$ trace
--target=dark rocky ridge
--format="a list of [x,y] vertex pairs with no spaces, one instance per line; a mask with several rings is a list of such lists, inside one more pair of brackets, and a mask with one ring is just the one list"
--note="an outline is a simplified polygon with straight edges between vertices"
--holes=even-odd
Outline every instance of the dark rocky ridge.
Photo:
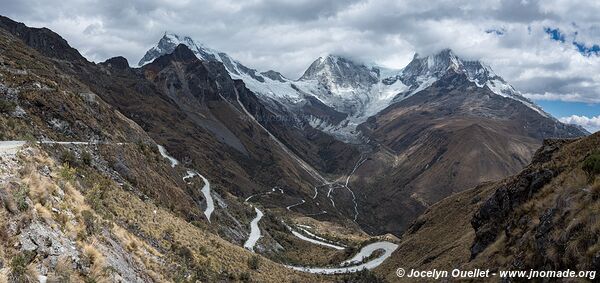
[[471,223],[476,232],[476,237],[471,248],[471,258],[475,258],[481,252],[497,239],[495,238],[501,230],[506,219],[512,211],[512,209],[521,205],[559,173],[554,170],[545,169],[534,171],[527,169],[515,177],[515,181],[509,183],[496,190],[492,197],[487,200],[473,217]]
[[269,71],[261,72],[261,76],[262,75],[271,79],[274,80],[281,82],[286,82],[285,78],[281,73],[271,70],[267,70]]
[[573,139],[565,140],[545,140],[542,145],[535,153],[532,160],[532,166],[528,167],[517,175],[511,178],[496,189],[493,195],[485,201],[474,215],[471,221],[471,224],[476,232],[475,238],[471,248],[471,258],[474,258],[492,243],[496,240],[497,235],[501,232],[501,227],[505,226],[507,220],[515,208],[520,206],[529,199],[565,169],[560,167],[548,169],[549,168],[536,168],[535,166],[548,162],[552,159],[553,155],[567,144],[573,142]]
[[124,70],[129,68],[129,64],[126,58],[125,58],[121,56],[117,56],[109,59],[104,62],[100,63],[110,68],[114,67],[115,68],[120,70]]
[[85,60],[77,50],[69,46],[66,40],[64,40],[61,36],[46,28],[31,28],[26,26],[22,23],[16,22],[6,17],[0,15],[0,27],[8,31],[12,34],[24,41],[27,45],[32,47],[47,56],[58,59],[69,60]]

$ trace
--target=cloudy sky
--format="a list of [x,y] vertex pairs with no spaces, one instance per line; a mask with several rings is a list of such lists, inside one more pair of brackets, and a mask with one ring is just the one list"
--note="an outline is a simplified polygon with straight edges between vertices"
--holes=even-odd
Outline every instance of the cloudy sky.
[[449,46],[459,56],[469,59],[481,59],[528,97],[533,99],[548,111],[565,122],[578,123],[593,131],[600,130],[600,1],[560,0],[537,1],[523,0],[467,1],[335,0],[254,0],[244,1],[222,0],[217,1],[169,0],[66,0],[60,1],[26,0],[13,1],[1,0],[0,13],[31,26],[50,28],[63,36],[89,60],[100,61],[118,55],[125,56],[133,66],[166,30],[188,36],[208,46],[228,53],[246,65],[261,70],[274,69],[291,78],[297,78],[318,57],[327,54],[345,55],[355,59],[394,68],[403,68],[416,52],[426,55]]

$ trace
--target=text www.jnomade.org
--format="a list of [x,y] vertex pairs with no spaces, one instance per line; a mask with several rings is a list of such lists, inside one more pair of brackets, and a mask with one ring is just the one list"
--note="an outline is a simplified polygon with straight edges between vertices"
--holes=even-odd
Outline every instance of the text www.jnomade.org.
[[448,278],[491,278],[495,277],[500,278],[524,278],[528,279],[541,278],[586,278],[594,281],[596,275],[596,271],[577,271],[568,269],[566,270],[553,271],[541,270],[501,270],[493,271],[489,269],[480,269],[466,270],[454,269],[450,271],[446,270],[439,270],[435,269],[429,270],[416,270],[414,269],[406,270],[402,268],[397,268],[396,273],[397,277],[412,278],[431,278],[435,279]]

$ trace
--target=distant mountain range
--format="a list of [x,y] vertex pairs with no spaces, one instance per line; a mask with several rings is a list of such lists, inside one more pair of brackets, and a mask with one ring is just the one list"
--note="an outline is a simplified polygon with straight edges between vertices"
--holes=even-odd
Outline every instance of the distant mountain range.
[[[424,57],[416,54],[411,62],[403,69],[395,70],[361,63],[340,56],[330,55],[316,59],[298,80],[289,79],[274,70],[260,72],[255,69],[247,67],[227,54],[210,48],[186,36],[182,36],[172,33],[165,33],[156,45],[146,52],[138,64],[143,65],[160,56],[171,52],[179,43],[188,46],[200,60],[222,62],[232,78],[243,80],[246,86],[267,103],[277,102],[277,107],[284,107],[312,126],[333,135],[346,142],[357,142],[362,135],[355,129],[358,125],[387,107],[429,87],[450,71],[462,73],[479,88],[487,88],[497,95],[510,98],[522,103],[545,117],[551,117],[538,106],[523,96],[502,78],[495,74],[490,67],[478,61],[463,61],[448,48],[438,53]],[[320,109],[328,109],[317,113],[309,108],[307,104],[316,105]]]
[[[367,159],[356,171],[353,180],[359,201],[371,206],[357,221],[368,231],[375,233],[392,232],[398,234],[422,211],[442,198],[485,181],[497,179],[517,172],[528,163],[533,153],[545,138],[555,137],[560,138],[576,137],[590,134],[580,127],[561,123],[522,95],[488,66],[478,61],[464,61],[448,49],[426,56],[416,55],[404,69],[393,70],[357,62],[347,58],[331,55],[316,59],[298,80],[287,79],[276,71],[260,72],[244,65],[226,54],[207,47],[189,38],[166,32],[156,46],[150,49],[138,64],[142,65],[160,56],[170,52],[180,44],[187,45],[200,60],[221,62],[232,78],[241,80],[270,109],[277,115],[285,117],[299,128],[313,128],[344,142],[361,148]],[[333,194],[346,201],[339,201],[340,205],[352,206],[348,192],[334,190]],[[346,207],[346,215],[352,215],[352,208]]]
[[[546,265],[540,257],[513,257],[522,249],[532,253],[533,246],[520,240],[533,233],[540,244],[554,249],[577,244],[573,251],[590,247],[592,231],[577,239],[579,223],[569,224],[557,213],[574,213],[580,202],[591,206],[598,188],[580,163],[594,156],[599,138],[576,126],[561,123],[522,95],[483,62],[462,60],[448,49],[426,56],[416,55],[404,69],[393,70],[333,55],[317,58],[296,81],[273,70],[261,71],[246,66],[228,55],[205,46],[188,37],[166,33],[133,68],[125,58],[117,56],[100,63],[91,63],[57,34],[45,28],[35,29],[0,15],[0,148],[2,171],[0,175],[0,222],[5,226],[0,253],[0,282],[9,256],[23,255],[10,266],[24,265],[46,277],[57,276],[62,250],[74,278],[87,278],[109,269],[125,281],[244,281],[251,277],[263,282],[288,281],[311,282],[325,281],[376,282],[377,276],[361,269],[385,270],[387,277],[392,264],[414,259],[414,267],[445,267],[448,250],[468,255],[459,262],[466,268],[468,256],[485,266],[485,257],[502,262],[504,254],[532,268]],[[550,259],[558,266],[567,267],[573,262],[596,267],[578,254],[557,250],[549,254],[573,260]],[[542,190],[545,183],[560,187],[564,182],[570,185],[563,191]],[[2,147],[12,150],[16,143],[24,148],[20,154],[6,153]],[[557,236],[562,227],[575,234]],[[453,227],[453,217],[460,217],[460,227]],[[509,247],[506,251],[492,250],[499,246]],[[333,277],[311,275],[325,272]],[[543,141],[560,137],[560,142]]]

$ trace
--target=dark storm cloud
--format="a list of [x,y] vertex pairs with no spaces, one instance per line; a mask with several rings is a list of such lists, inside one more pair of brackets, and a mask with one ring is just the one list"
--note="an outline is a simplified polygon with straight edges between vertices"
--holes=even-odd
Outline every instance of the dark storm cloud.
[[534,21],[553,19],[558,19],[558,16],[552,12],[547,10],[540,6],[541,1],[533,0],[523,1],[525,0],[503,0],[492,15],[495,18],[502,21],[528,23]]
[[593,80],[587,77],[572,77],[568,78],[546,77],[540,77],[542,76],[529,79],[527,81],[520,89],[525,92],[552,93],[550,92],[559,93],[569,93],[580,92],[583,90],[586,92],[593,92],[595,87],[590,87],[594,82]]
[[335,16],[338,12],[347,8],[352,5],[362,1],[358,0],[346,0],[334,1],[312,0],[285,0],[281,1],[275,0],[264,0],[247,6],[244,12],[254,14],[258,16],[263,20],[267,22],[296,21],[310,21]]
[[[338,1],[308,0],[279,0],[222,1],[194,0],[175,1],[165,0],[73,0],[53,1],[31,0],[9,1],[3,0],[0,13],[32,26],[46,26],[58,32],[90,60],[101,61],[116,55],[123,55],[131,62],[137,62],[166,30],[190,36],[210,47],[227,52],[245,64],[261,70],[274,69],[296,79],[314,59],[330,52],[392,67],[404,67],[415,53],[426,54],[449,47],[461,56],[470,59],[481,59],[493,67],[496,72],[532,98],[570,100],[591,102],[600,101],[600,56],[584,56],[573,41],[584,43],[591,49],[600,36],[600,4],[582,0],[562,0],[540,1],[531,0],[455,1],[344,0]],[[549,26],[568,35],[566,42],[553,41],[545,31]]]

